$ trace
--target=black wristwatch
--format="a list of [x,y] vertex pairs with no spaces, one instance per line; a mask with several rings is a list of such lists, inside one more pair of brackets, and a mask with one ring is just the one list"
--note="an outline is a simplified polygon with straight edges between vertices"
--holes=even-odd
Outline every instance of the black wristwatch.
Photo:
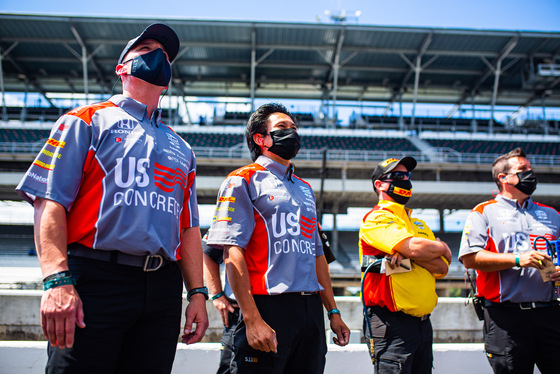
[[190,301],[191,297],[196,294],[203,294],[206,300],[208,300],[209,299],[207,287],[201,287],[197,288],[194,288],[187,292],[187,300]]

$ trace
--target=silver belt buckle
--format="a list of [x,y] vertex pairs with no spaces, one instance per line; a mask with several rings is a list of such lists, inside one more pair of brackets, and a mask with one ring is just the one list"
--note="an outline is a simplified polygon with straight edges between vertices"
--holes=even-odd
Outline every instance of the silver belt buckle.
[[[162,256],[158,254],[156,254],[152,255],[146,256],[143,268],[144,273],[145,272],[156,271],[161,268],[164,262],[164,260]],[[151,264],[150,263],[153,258],[160,260],[158,264],[155,268],[147,267]]]
[[420,320],[423,321],[427,320],[430,316],[430,314],[426,314],[428,315],[424,315],[420,317]]
[[[535,309],[536,307],[536,306],[535,302],[526,302],[528,303],[520,303],[519,305],[521,310],[526,310]],[[529,306],[528,307],[524,307],[524,305],[522,304],[529,304]]]

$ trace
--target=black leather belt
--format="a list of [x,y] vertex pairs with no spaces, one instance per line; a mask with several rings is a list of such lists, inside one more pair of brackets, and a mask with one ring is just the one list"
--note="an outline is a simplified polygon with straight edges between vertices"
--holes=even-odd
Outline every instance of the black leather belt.
[[487,307],[517,308],[516,309],[526,310],[539,308],[555,306],[560,306],[559,302],[555,300],[547,302],[520,302],[522,303],[504,302],[500,303],[492,302],[488,300],[484,300],[484,306]]
[[156,271],[170,261],[167,260],[162,256],[158,254],[141,256],[132,255],[117,251],[96,250],[82,245],[78,243],[71,243],[68,247],[68,255],[72,256],[92,259],[107,262],[111,262],[123,265],[139,267],[145,272]]

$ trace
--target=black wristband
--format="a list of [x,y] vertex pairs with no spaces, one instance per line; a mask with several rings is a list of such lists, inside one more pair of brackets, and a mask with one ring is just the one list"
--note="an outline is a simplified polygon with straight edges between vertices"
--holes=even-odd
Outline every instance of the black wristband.
[[56,279],[64,278],[66,277],[70,277],[71,275],[70,271],[68,270],[60,272],[57,273],[54,273],[48,276],[43,279],[43,282],[47,282]]
[[187,292],[187,300],[190,301],[191,297],[194,295],[199,293],[204,295],[205,299],[208,300],[208,291],[207,287],[201,287],[197,288],[194,288]]

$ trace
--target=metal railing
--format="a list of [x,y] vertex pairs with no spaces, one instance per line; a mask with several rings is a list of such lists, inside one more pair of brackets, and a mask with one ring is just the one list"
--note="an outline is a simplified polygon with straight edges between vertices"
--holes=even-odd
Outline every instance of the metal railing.
[[[327,150],[327,160],[332,161],[355,162],[377,162],[392,157],[400,158],[406,156],[411,156],[424,163],[484,164],[491,164],[501,154],[461,153],[449,148],[436,148],[436,152],[431,155],[425,154],[417,151],[343,150]],[[192,147],[195,153],[198,158],[238,159],[242,158],[246,159],[250,158],[249,151],[244,147],[240,147],[236,146],[231,148],[209,147]],[[27,153],[32,154],[37,154],[41,149],[44,143],[42,142],[28,143],[18,142],[0,142],[0,153],[17,154]],[[533,164],[541,166],[560,166],[560,156],[552,155],[530,155],[529,159]],[[322,160],[323,150],[319,149],[301,149],[297,156],[297,160]]]

